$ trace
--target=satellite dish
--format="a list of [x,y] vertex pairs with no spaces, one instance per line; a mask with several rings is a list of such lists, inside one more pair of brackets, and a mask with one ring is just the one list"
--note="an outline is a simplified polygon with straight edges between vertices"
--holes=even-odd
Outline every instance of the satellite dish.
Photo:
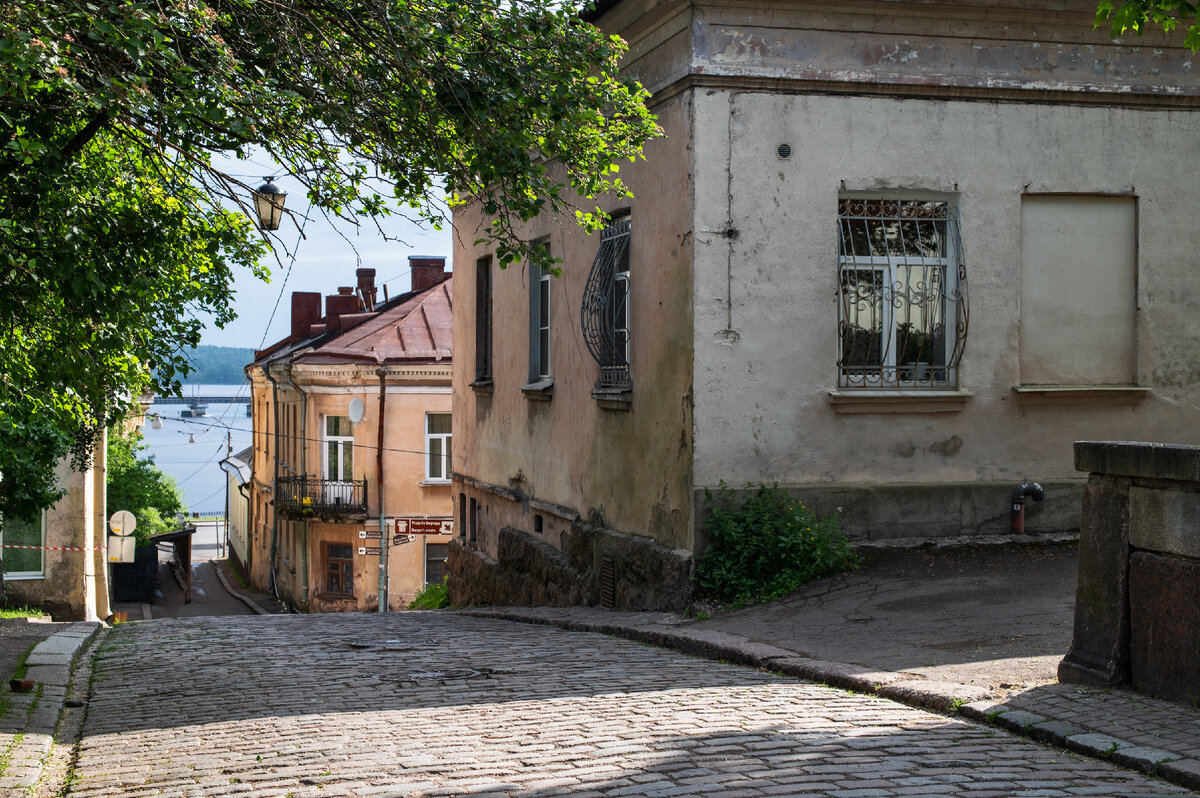
[[365,409],[363,401],[360,398],[356,397],[351,399],[349,404],[348,415],[351,421],[355,423],[361,422],[364,416]]

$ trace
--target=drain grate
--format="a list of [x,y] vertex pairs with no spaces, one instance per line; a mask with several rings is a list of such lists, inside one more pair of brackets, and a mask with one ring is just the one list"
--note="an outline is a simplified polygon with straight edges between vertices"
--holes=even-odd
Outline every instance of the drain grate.
[[600,602],[601,606],[610,609],[615,607],[615,564],[613,558],[606,556],[602,558],[600,578]]
[[446,683],[479,679],[490,679],[494,676],[514,673],[513,672],[484,667],[476,668],[462,667],[456,668],[449,668],[414,671],[402,677],[400,681],[403,686],[438,686]]
[[441,640],[430,638],[395,638],[383,640],[357,640],[346,643],[346,647],[358,650],[396,651],[428,650],[441,644]]

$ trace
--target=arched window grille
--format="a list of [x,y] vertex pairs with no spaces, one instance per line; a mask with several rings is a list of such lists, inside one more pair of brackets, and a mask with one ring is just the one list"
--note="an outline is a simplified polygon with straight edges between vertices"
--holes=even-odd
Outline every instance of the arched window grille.
[[958,367],[964,349],[968,324],[967,281],[958,214],[953,203],[947,200],[868,198],[843,198],[839,200],[838,229],[839,343],[838,386],[844,389],[957,389]]
[[630,292],[629,288],[631,220],[627,217],[615,220],[602,231],[601,243],[585,286],[581,312],[582,333],[589,352],[600,365],[600,378],[597,388],[620,388],[631,386],[630,361]]

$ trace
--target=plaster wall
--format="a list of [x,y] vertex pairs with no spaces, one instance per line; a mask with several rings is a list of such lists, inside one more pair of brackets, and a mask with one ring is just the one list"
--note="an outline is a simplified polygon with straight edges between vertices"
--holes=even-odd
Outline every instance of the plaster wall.
[[[810,95],[724,90],[696,92],[695,353],[695,480],[697,486],[778,481],[785,486],[951,484],[1037,480],[1079,481],[1072,464],[1072,442],[1085,439],[1135,439],[1194,443],[1200,441],[1200,333],[1189,300],[1199,289],[1196,265],[1200,236],[1179,211],[1200,202],[1200,187],[1180,165],[1191,159],[1195,112],[1077,106]],[[837,199],[845,193],[919,195],[928,191],[958,201],[968,275],[970,323],[960,377],[961,400],[903,407],[837,404]],[[1128,308],[1134,323],[1133,376],[1146,391],[1021,391],[1020,354],[1025,343],[1021,323],[1021,197],[1039,193],[1108,194],[1136,198],[1136,307]],[[1093,347],[1086,334],[1059,325],[1061,352],[1089,353]],[[1086,303],[1088,290],[1066,290],[1058,304]],[[794,155],[785,161],[775,153],[779,143],[790,143]],[[1133,141],[1154,143],[1131,152]]]
[[[44,577],[5,580],[6,597],[10,602],[42,607],[57,621],[92,620],[105,619],[110,615],[107,597],[107,568],[97,568],[97,556],[103,557],[105,552],[94,550],[106,545],[104,470],[91,468],[81,472],[73,469],[66,460],[56,468],[56,477],[67,494],[45,513]],[[95,456],[102,460],[106,454],[103,441],[95,450]],[[53,549],[84,549],[66,552]]]
[[[280,435],[279,445],[280,477],[307,475],[324,478],[324,421],[327,416],[347,416],[350,401],[358,397],[364,404],[364,418],[353,426],[352,479],[367,479],[367,514],[357,517],[314,519],[280,517],[277,532],[271,527],[275,507],[264,502],[252,572],[258,586],[268,585],[271,536],[277,536],[276,583],[292,604],[316,611],[368,610],[378,607],[380,556],[357,553],[360,547],[378,547],[381,540],[359,538],[359,530],[379,531],[380,497],[377,462],[379,420],[379,382],[375,365],[297,364],[288,373],[277,373]],[[450,364],[444,364],[388,366],[383,448],[384,512],[389,519],[399,516],[452,517],[450,480],[426,480],[426,413],[451,413]],[[418,541],[389,549],[389,607],[400,609],[424,586],[425,569],[424,542]],[[269,383],[265,384],[263,404],[255,404],[255,480],[269,486],[274,477],[274,416]],[[351,598],[326,595],[324,549],[328,542],[349,544],[354,552],[355,595]],[[434,542],[447,542],[451,536],[437,536]]]
[[575,518],[588,518],[612,529],[647,536],[672,549],[691,546],[691,218],[690,95],[681,95],[653,108],[668,136],[647,145],[645,161],[622,165],[621,176],[638,198],[603,197],[596,201],[608,212],[630,211],[632,222],[630,250],[631,373],[633,386],[628,407],[603,406],[592,393],[600,368],[587,352],[580,328],[580,310],[586,281],[599,245],[599,235],[585,236],[571,218],[539,217],[522,231],[530,240],[548,236],[552,255],[562,259],[560,276],[551,283],[551,391],[535,395],[521,388],[529,383],[529,269],[523,264],[491,268],[493,289],[492,385],[472,389],[476,365],[476,268],[490,254],[487,246],[471,244],[485,225],[475,205],[457,212],[454,295],[454,462],[464,498],[468,493],[481,504],[478,545],[495,555],[496,534],[503,526],[531,532],[533,514],[543,515],[544,541],[561,548],[561,534]]

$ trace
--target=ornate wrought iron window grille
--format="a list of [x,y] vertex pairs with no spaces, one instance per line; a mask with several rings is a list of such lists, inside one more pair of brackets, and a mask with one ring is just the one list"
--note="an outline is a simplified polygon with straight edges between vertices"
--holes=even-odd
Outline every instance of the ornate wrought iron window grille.
[[953,389],[958,387],[958,367],[965,345],[968,323],[967,280],[958,215],[952,202],[941,200],[868,198],[843,198],[839,200],[838,226],[839,353],[838,360],[838,387],[846,389]]
[[630,340],[629,287],[631,219],[626,217],[615,221],[602,231],[600,246],[585,285],[581,311],[581,324],[583,336],[589,352],[600,366],[600,377],[597,388],[627,388],[631,386],[630,360]]

